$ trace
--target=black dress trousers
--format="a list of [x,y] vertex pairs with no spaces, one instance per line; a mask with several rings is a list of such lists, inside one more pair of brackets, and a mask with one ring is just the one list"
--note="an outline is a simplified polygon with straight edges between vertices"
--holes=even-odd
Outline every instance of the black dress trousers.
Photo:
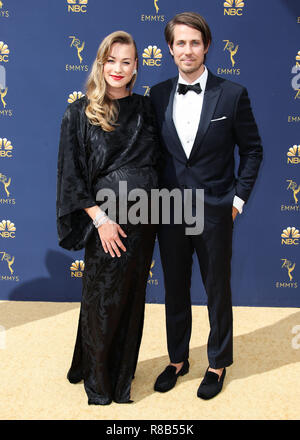
[[158,235],[165,286],[166,319],[168,351],[171,362],[180,363],[189,357],[189,344],[191,333],[191,302],[190,293],[193,256],[194,251],[196,252],[200,268],[202,279],[206,292],[210,326],[210,330],[207,347],[209,366],[213,368],[220,368],[231,365],[233,361],[232,303],[230,282],[231,270],[232,242],[232,233],[233,225],[231,213],[218,222],[206,220],[203,233],[198,235],[185,235],[185,225],[161,225]]

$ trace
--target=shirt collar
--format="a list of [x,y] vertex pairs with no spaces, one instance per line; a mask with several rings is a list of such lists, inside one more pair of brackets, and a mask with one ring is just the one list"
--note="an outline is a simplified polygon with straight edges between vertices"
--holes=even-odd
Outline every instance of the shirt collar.
[[[205,91],[208,75],[208,71],[205,65],[204,66],[204,72],[201,74],[199,78],[198,78],[190,84],[193,85],[197,83],[200,83],[201,90],[204,92]],[[188,83],[186,80],[185,81],[182,77],[180,73],[179,72],[179,76],[177,86],[177,90],[178,88],[178,83],[185,84],[187,85],[191,83]]]

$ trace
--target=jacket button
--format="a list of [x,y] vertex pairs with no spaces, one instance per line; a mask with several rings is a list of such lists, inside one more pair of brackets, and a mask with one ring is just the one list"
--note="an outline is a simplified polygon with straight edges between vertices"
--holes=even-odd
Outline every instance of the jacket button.
[[190,168],[191,166],[188,162],[186,165],[186,168]]

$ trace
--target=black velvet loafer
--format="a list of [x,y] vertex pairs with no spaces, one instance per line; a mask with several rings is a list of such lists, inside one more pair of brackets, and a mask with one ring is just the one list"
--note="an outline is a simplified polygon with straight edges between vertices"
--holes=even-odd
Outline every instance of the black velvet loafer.
[[204,377],[198,389],[197,394],[198,397],[203,399],[206,400],[210,399],[216,396],[222,389],[223,384],[226,373],[226,368],[224,368],[221,376],[219,381],[219,375],[207,369]]
[[158,376],[154,386],[154,390],[157,391],[162,392],[166,392],[172,389],[175,385],[179,376],[182,376],[188,373],[189,369],[189,364],[188,360],[185,360],[182,367],[181,368],[177,374],[176,373],[176,367],[171,365],[167,366],[165,370]]

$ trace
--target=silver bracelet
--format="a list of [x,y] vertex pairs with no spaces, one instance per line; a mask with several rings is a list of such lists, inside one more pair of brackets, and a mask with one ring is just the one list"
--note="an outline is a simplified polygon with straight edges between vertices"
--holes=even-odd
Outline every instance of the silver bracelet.
[[105,213],[100,209],[99,210],[99,211],[96,216],[94,220],[93,221],[94,226],[97,228],[99,227],[99,222],[107,217]]
[[104,216],[99,220],[98,221],[98,222],[93,221],[95,222],[93,222],[95,227],[98,229],[99,227],[100,226],[109,221],[109,217],[104,214]]

